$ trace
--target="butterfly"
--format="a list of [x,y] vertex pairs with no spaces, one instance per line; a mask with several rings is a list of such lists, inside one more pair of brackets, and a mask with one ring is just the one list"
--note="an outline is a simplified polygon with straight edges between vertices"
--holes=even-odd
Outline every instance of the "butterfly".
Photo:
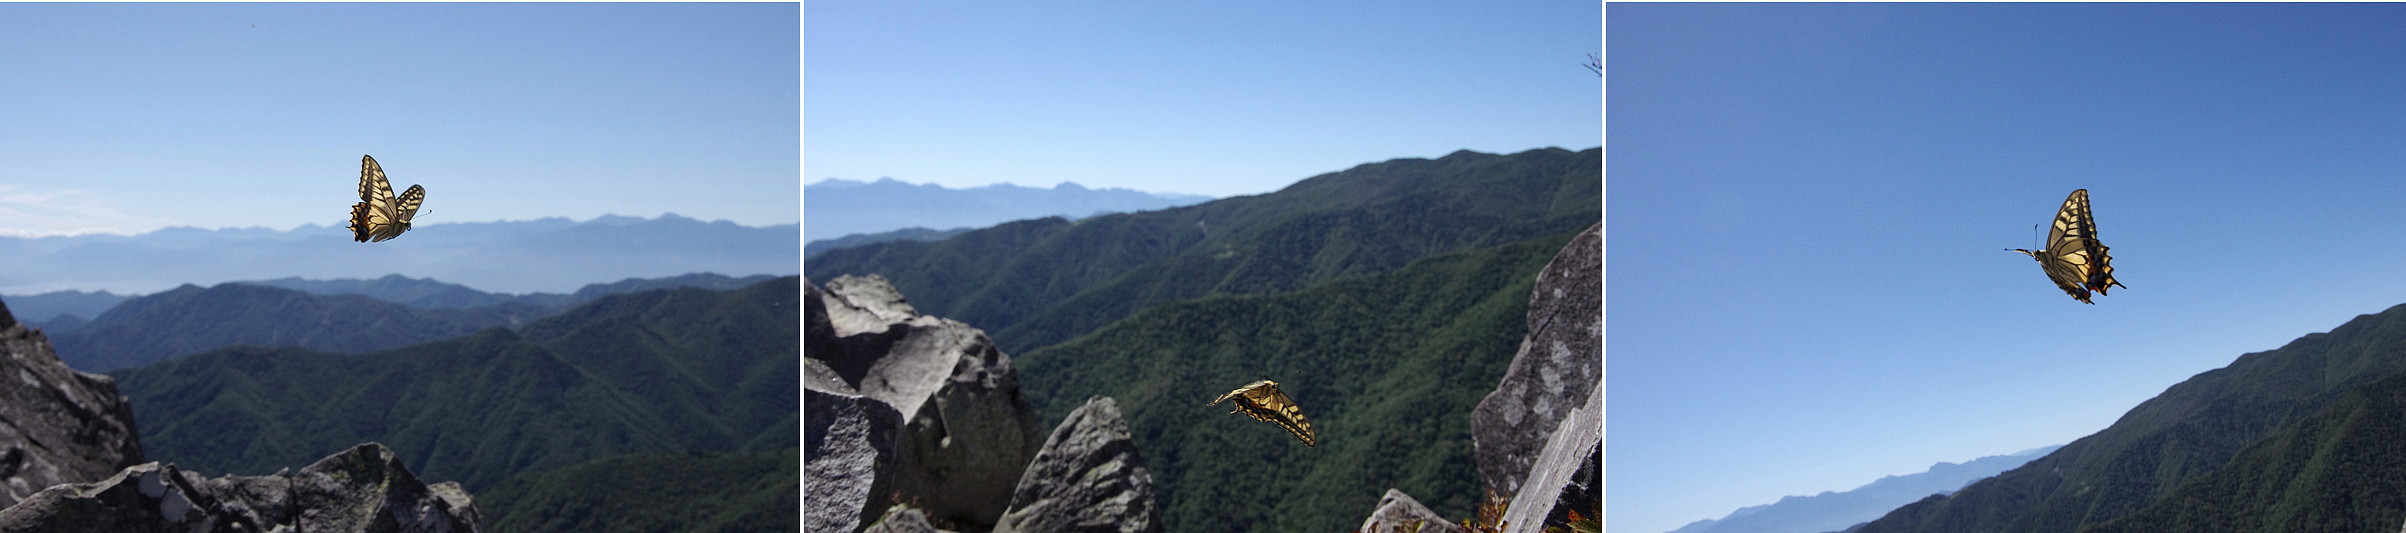
[[395,196],[380,165],[372,157],[363,155],[360,180],[358,188],[362,201],[352,206],[350,224],[356,242],[378,242],[394,238],[410,229],[411,221],[423,203],[425,192],[421,186],[413,185],[400,195]]
[[2099,241],[2086,189],[2078,189],[2069,195],[2057,213],[2043,250],[2008,249],[2029,255],[2039,262],[2047,276],[2061,289],[2082,303],[2092,304],[2090,291],[2103,296],[2109,287],[2124,287],[2114,277],[2108,248]]
[[1230,414],[1241,412],[1255,419],[1280,425],[1308,446],[1316,447],[1316,433],[1298,405],[1280,390],[1278,383],[1270,380],[1260,380],[1231,391],[1215,399],[1206,406],[1233,399],[1235,408]]

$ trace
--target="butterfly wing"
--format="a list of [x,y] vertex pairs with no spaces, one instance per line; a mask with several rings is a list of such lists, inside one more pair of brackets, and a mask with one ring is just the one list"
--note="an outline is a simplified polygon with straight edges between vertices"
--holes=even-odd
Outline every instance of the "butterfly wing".
[[1237,410],[1256,420],[1273,423],[1287,430],[1308,446],[1316,446],[1316,432],[1297,404],[1281,390],[1275,381],[1261,380],[1234,390],[1215,399],[1211,404],[1216,404],[1224,400],[1234,399]]
[[2068,196],[2053,222],[2045,250],[2034,254],[2051,281],[2078,301],[2091,304],[2090,291],[2103,296],[2109,287],[2122,286],[2113,277],[2109,249],[2098,240],[2096,227],[2086,189],[2079,189]]
[[412,221],[423,203],[425,195],[424,187],[413,185],[397,198],[396,209],[396,218],[399,223],[405,225]]
[[389,238],[379,234],[391,220],[391,191],[389,183],[379,164],[370,156],[363,155],[358,193],[362,201],[353,206],[350,221],[356,242],[380,241]]
[[378,163],[370,156],[363,155],[361,174],[359,185],[359,194],[363,202],[373,203],[391,198],[393,193],[385,174]]
[[396,197],[383,170],[372,157],[363,155],[359,192],[363,201],[353,206],[351,224],[356,242],[379,242],[394,238],[409,229],[409,222],[422,204],[424,197],[423,187],[414,185],[401,195]]

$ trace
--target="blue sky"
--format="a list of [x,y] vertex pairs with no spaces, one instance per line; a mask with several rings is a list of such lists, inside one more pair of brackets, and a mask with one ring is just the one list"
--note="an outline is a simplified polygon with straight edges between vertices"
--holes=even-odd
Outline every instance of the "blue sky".
[[805,7],[805,181],[892,179],[960,188],[1002,183],[1046,188],[1067,180],[1087,186],[1224,196],[1270,192],[1313,175],[1396,157],[1436,158],[1460,149],[1507,153],[1552,146],[1576,150],[1599,146],[1600,80],[1580,65],[1601,48],[1600,4],[1587,2],[1466,3],[1462,2],[1046,2],[1021,3],[815,2]]
[[0,157],[0,235],[146,231],[166,226],[291,228],[305,223],[340,224],[354,201],[360,155],[375,155],[399,188],[415,183],[428,188],[426,223],[674,213],[753,225],[797,223],[799,216],[799,10],[796,4],[294,4],[10,4],[0,6]]
[[[2106,427],[2128,409],[2189,376],[2406,300],[2406,38],[2406,6],[2391,4],[1612,4],[1607,15],[1608,527],[1616,531],[1655,532],[1788,496],[1852,488],[1883,476],[2073,440]],[[2033,247],[2033,230],[2073,189],[2086,188],[2124,288],[2084,306],[2053,287],[2033,260],[2001,249]]]

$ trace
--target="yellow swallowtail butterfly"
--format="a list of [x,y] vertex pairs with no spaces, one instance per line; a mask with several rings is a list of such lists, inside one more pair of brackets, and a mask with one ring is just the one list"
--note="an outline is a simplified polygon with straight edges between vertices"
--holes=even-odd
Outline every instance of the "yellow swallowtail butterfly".
[[362,202],[355,204],[351,210],[350,226],[357,242],[378,242],[391,239],[410,229],[411,221],[423,203],[425,192],[421,186],[413,185],[400,195],[395,196],[383,170],[373,158],[363,155],[360,180],[358,188]]
[[2086,189],[2072,191],[2055,216],[2044,250],[2008,249],[2031,256],[2039,262],[2047,276],[2064,291],[2082,303],[2092,304],[2090,291],[2103,296],[2109,287],[2124,287],[2114,277],[2108,248],[2099,241]]
[[1215,399],[1207,406],[1233,399],[1235,408],[1230,414],[1241,412],[1255,419],[1280,425],[1308,446],[1316,447],[1316,433],[1298,405],[1280,390],[1278,383],[1270,380],[1260,380],[1231,391]]

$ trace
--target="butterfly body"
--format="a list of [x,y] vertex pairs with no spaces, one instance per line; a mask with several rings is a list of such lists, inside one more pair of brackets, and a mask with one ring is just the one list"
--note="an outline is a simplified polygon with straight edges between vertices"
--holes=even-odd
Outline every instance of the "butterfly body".
[[394,195],[384,172],[372,157],[363,155],[360,181],[358,187],[362,201],[352,207],[350,223],[356,242],[379,242],[394,238],[410,229],[410,223],[424,201],[425,191],[421,186],[413,185],[400,195]]
[[1302,413],[1299,405],[1281,391],[1275,381],[1261,380],[1236,389],[1213,400],[1209,405],[1215,405],[1223,401],[1234,400],[1235,409],[1230,414],[1243,413],[1257,420],[1276,424],[1287,430],[1308,446],[1316,447],[1316,434],[1309,421]]
[[2028,255],[2040,263],[2044,272],[2058,287],[2080,302],[2091,304],[2091,290],[2097,295],[2106,295],[2109,287],[2124,287],[2113,276],[2109,248],[2099,241],[2086,189],[2078,189],[2068,196],[2054,220],[2043,250],[2007,249]]

